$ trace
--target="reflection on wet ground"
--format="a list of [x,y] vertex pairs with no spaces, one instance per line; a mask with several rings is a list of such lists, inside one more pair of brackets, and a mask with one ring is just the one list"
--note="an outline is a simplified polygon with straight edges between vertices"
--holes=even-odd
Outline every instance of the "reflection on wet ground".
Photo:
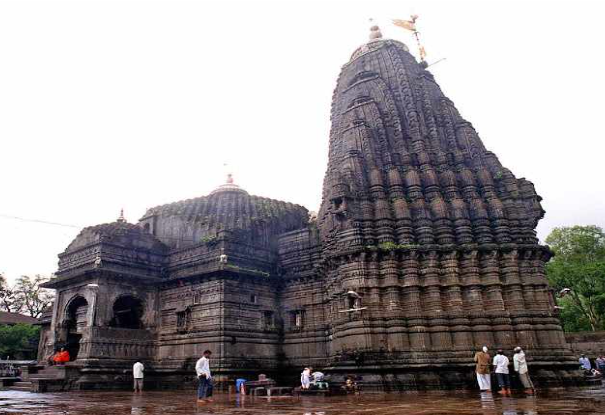
[[363,394],[355,396],[285,398],[241,398],[236,395],[217,395],[213,403],[200,406],[196,404],[195,391],[147,391],[137,396],[129,392],[81,392],[37,394],[12,391],[0,391],[0,414],[28,414],[49,415],[53,414],[111,415],[134,414],[138,415],[165,414],[214,414],[237,415],[255,414],[282,415],[401,415],[453,415],[457,414],[472,415],[546,415],[605,414],[605,389],[550,389],[529,397],[520,394],[509,397],[469,391],[458,391],[410,392],[398,394]]

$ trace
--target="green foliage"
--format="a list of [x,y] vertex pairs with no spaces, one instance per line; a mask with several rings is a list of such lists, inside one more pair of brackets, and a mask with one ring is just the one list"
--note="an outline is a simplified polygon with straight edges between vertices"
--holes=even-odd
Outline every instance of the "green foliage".
[[555,228],[546,239],[546,242],[556,254],[555,260],[559,261],[563,260],[567,262],[585,262],[596,261],[605,259],[605,234],[601,228],[593,225],[589,226],[579,226]]
[[418,248],[418,245],[414,244],[396,244],[392,242],[386,242],[376,245],[370,245],[366,246],[366,250],[375,251],[381,250],[379,251],[387,252],[407,250]]
[[209,235],[207,235],[200,238],[200,243],[206,244],[206,245],[210,246],[214,245],[218,242],[218,238],[215,236]]
[[0,358],[5,359],[9,357],[14,358],[19,358],[25,348],[26,349],[36,348],[39,336],[39,327],[25,324],[18,324],[11,326],[5,325],[0,327]]
[[592,331],[592,329],[589,321],[587,317],[577,310],[569,296],[557,299],[557,303],[561,308],[559,317],[560,317],[564,332]]
[[23,311],[30,316],[37,318],[42,314],[43,310],[52,304],[54,297],[51,291],[41,288],[40,285],[49,279],[39,275],[35,275],[34,277],[24,276],[20,277],[17,281],[16,286],[17,293],[23,305]]
[[381,243],[378,245],[378,249],[382,251],[386,251],[388,252],[393,251],[397,249],[397,244],[396,244],[392,242],[383,242],[385,243]]
[[20,277],[13,286],[9,286],[5,278],[0,275],[0,310],[16,313],[24,313],[36,318],[39,317],[44,309],[52,304],[54,296],[52,292],[41,287],[41,284],[49,279],[38,274],[33,277],[25,276]]
[[568,331],[591,330],[595,331],[605,329],[605,234],[602,229],[596,226],[574,226],[554,229],[546,240],[556,255],[546,266],[547,277],[550,283],[558,292],[566,287],[572,290],[562,298],[558,298],[558,304],[562,308],[561,317],[564,329]]
[[235,265],[227,264],[225,267],[233,270],[238,272],[242,271],[243,272],[247,272],[259,275],[266,277],[270,277],[270,273],[254,269],[241,267]]

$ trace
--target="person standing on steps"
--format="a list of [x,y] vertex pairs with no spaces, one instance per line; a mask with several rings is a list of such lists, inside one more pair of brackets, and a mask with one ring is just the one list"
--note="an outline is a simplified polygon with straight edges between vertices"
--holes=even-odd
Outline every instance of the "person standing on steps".
[[212,396],[213,388],[210,369],[209,366],[209,359],[212,354],[210,350],[206,350],[201,358],[197,362],[195,368],[197,376],[199,381],[198,390],[198,396],[197,403],[204,404],[208,402],[212,402]]
[[474,359],[476,363],[476,375],[478,384],[481,392],[491,392],[491,385],[490,362],[491,358],[488,352],[488,348],[484,345],[481,351],[476,352]]
[[528,371],[528,367],[525,355],[521,347],[515,347],[514,352],[513,361],[515,370],[519,375],[520,380],[524,387],[526,394],[534,394],[534,386],[529,375]]
[[495,367],[495,371],[500,389],[499,394],[504,395],[511,395],[510,388],[509,367],[509,360],[500,348],[493,360],[493,366]]
[[137,360],[137,361],[133,366],[134,392],[142,392],[143,390],[144,367],[144,366],[141,362]]

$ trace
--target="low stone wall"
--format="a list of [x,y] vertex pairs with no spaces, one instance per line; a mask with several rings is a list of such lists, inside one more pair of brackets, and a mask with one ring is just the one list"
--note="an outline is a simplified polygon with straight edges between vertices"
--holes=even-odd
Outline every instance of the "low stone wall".
[[583,353],[587,355],[588,358],[594,359],[601,354],[605,354],[605,331],[600,331],[598,332],[581,332],[565,333],[565,337],[570,347],[578,356]]

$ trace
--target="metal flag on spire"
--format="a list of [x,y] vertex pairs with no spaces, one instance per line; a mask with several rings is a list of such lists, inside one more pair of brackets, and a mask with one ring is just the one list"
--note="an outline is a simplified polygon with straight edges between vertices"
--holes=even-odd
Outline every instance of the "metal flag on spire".
[[419,16],[415,14],[410,16],[410,20],[394,19],[392,21],[394,25],[413,32],[414,36],[416,40],[421,61],[425,63],[427,54],[425,49],[422,45],[420,39],[419,33],[417,29],[416,22]]

